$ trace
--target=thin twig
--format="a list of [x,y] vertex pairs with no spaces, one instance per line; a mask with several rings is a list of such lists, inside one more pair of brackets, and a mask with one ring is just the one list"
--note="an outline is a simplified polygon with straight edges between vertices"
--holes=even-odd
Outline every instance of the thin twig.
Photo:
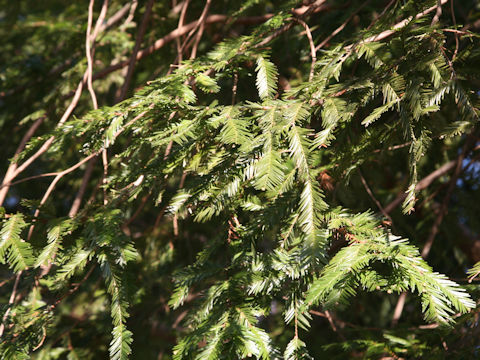
[[325,310],[325,315],[329,323],[332,328],[333,331],[338,334],[338,335],[341,339],[345,341],[346,339],[344,335],[340,332],[338,330],[336,326],[332,316],[328,310]]
[[[40,202],[39,206],[36,210],[34,214],[34,218],[37,218],[40,212],[40,207],[45,204],[55,187],[59,180],[65,175],[75,170],[79,167],[84,163],[97,156],[99,152],[95,152],[78,162],[73,166],[59,173],[52,181],[43,196]],[[32,224],[29,230],[27,240],[30,240],[35,226],[36,225]]]
[[[428,187],[434,180],[447,173],[453,168],[454,168],[456,164],[456,160],[452,160],[431,173],[416,184],[416,191],[422,190]],[[403,202],[406,197],[406,193],[402,191],[391,203],[384,207],[385,213],[390,213],[399,205]]]
[[208,13],[211,4],[211,0],[206,0],[206,3],[199,20],[198,32],[197,32],[195,41],[191,51],[190,60],[196,58],[197,50],[204,30],[206,17]]
[[[189,6],[190,0],[185,0],[183,3],[180,15],[178,24],[177,29],[183,27],[188,7]],[[177,52],[178,64],[182,63],[183,57],[182,44],[180,39],[182,38],[178,37],[174,40],[176,40]]]
[[427,257],[430,251],[433,244],[435,238],[439,230],[439,228],[448,209],[448,205],[451,197],[451,195],[457,184],[457,180],[462,171],[463,160],[464,160],[470,147],[475,140],[474,132],[472,132],[465,143],[462,152],[456,161],[455,171],[450,180],[450,182],[440,210],[436,217],[430,233],[424,246],[422,250],[421,255],[425,259]]
[[236,104],[235,103],[237,91],[238,81],[238,73],[239,72],[235,71],[233,77],[232,95],[232,105]]
[[4,286],[4,285],[12,280],[17,276],[14,275],[10,277],[11,278],[6,279],[1,282],[0,283],[0,288]]
[[[406,147],[410,145],[411,145],[411,141],[401,144],[390,146],[389,146],[386,150],[390,151],[395,150]],[[377,153],[382,151],[386,149],[375,149],[377,150],[373,150],[373,153]]]
[[101,11],[95,25],[95,27],[91,36],[90,40],[92,44],[94,44],[98,34],[106,28],[104,24],[105,23],[105,19],[108,7],[108,0],[104,0]]
[[[167,44],[177,38],[188,34],[191,30],[196,28],[197,21],[194,21],[174,30],[165,36],[157,40],[147,48],[140,50],[137,54],[136,61],[140,60],[148,56],[162,48]],[[94,75],[93,79],[96,80],[104,77],[111,73],[128,66],[130,60],[127,60],[112,64]],[[263,16],[241,17],[233,20],[235,24],[255,24],[264,22],[270,19],[274,15],[268,14]],[[231,19],[229,16],[220,14],[211,14],[205,20],[205,24],[224,23]],[[291,12],[297,15],[304,14],[303,10],[299,12],[299,9],[295,9]],[[320,7],[313,10],[312,13],[314,13],[324,10]],[[258,47],[263,46],[271,40],[266,40],[265,44],[259,44]],[[280,34],[275,33],[271,38],[272,39]],[[283,29],[282,33],[288,29]],[[291,28],[292,23],[288,24]]]
[[[25,147],[26,144],[37,130],[39,126],[44,122],[45,116],[42,116],[34,122],[25,134],[15,152],[14,157],[21,153]],[[2,182],[0,186],[0,206],[2,205],[6,197],[8,191],[8,187],[3,186],[3,184],[7,183],[11,177],[12,173],[17,169],[17,162],[12,162],[9,166]]]
[[42,326],[42,331],[43,333],[41,341],[32,349],[32,353],[33,352],[39,349],[43,344],[46,338],[47,333],[46,330],[45,326]]
[[125,99],[133,74],[135,66],[137,59],[137,55],[140,49],[141,44],[143,40],[146,29],[152,10],[153,5],[155,0],[149,0],[146,6],[145,12],[143,16],[142,22],[139,28],[136,39],[133,52],[129,60],[128,68],[124,83],[121,91],[119,101]]
[[133,20],[137,6],[138,6],[138,0],[133,0],[130,6],[129,13],[126,19],[122,25],[120,26],[123,28],[127,27]]
[[96,159],[94,158],[88,162],[86,171],[85,172],[83,177],[82,178],[82,182],[75,198],[70,209],[68,216],[72,218],[77,214],[80,208],[81,202],[84,196],[87,186],[92,174],[94,167]]
[[126,4],[121,8],[105,22],[102,26],[100,30],[102,32],[109,28],[122,19],[125,14],[131,10],[134,5],[134,3],[136,7],[137,0],[135,0],[131,3]]
[[404,306],[407,294],[407,292],[402,292],[400,295],[396,305],[392,319],[391,326],[392,327],[396,326],[400,318],[403,311]]
[[311,66],[309,76],[309,81],[310,83],[313,79],[314,73],[314,69],[317,58],[316,54],[316,50],[313,39],[311,31],[307,23],[304,21],[300,19],[296,18],[293,19],[304,27],[307,38],[309,42],[312,62],[311,60]]
[[387,213],[378,200],[374,195],[368,184],[361,171],[360,168],[357,168],[358,173],[360,177],[362,183],[366,191],[370,197],[374,202],[382,213],[390,222],[393,226],[393,221],[389,214]]
[[15,300],[17,290],[21,275],[22,275],[22,271],[20,271],[16,276],[16,277],[12,292],[9,299],[8,308],[5,313],[2,319],[2,322],[0,326],[0,338],[1,338],[4,332],[5,326],[5,322],[7,319],[11,310],[13,304]]
[[[93,61],[94,43],[95,37],[93,37],[92,44],[92,49],[90,49],[90,29],[92,24],[92,20],[93,8],[94,0],[90,0],[86,41],[87,72],[87,84],[89,92],[90,93],[94,110],[98,109],[98,104],[95,92],[93,88],[92,82],[93,68]],[[108,164],[107,155],[107,151],[105,148],[102,152],[103,171],[103,182],[105,186],[106,184]],[[98,25],[102,22],[107,10],[108,0],[105,0],[94,31],[95,36],[100,26]],[[106,205],[106,188],[104,185],[104,205]],[[90,163],[93,164],[93,158]]]
[[[173,217],[173,232],[175,237],[177,237],[179,236],[178,223],[178,216],[176,212]],[[187,173],[185,172],[184,171],[180,180],[179,186],[179,190],[183,188],[185,181]]]
[[[459,50],[459,42],[458,33],[456,32],[454,32],[455,36],[455,41],[456,45],[454,53],[452,57],[452,62],[454,62]],[[453,0],[450,0],[451,14],[454,26],[456,29],[457,25],[456,20],[454,7]]]
[[352,20],[355,15],[357,15],[360,10],[370,2],[370,0],[368,0],[363,2],[361,6],[356,10],[337,28],[319,44],[315,49],[317,51],[325,46],[328,42],[345,28],[348,23]]
[[[88,16],[86,36],[85,42],[86,46],[87,70],[87,87],[91,97],[94,109],[98,109],[98,105],[96,95],[92,85],[93,63],[93,47],[92,43],[95,42],[91,40],[91,31],[93,19],[93,8],[95,0],[90,0],[88,11]],[[108,3],[108,0],[105,0],[102,7],[101,13],[99,19],[102,15],[105,16]]]
[[397,0],[391,0],[384,8],[382,12],[374,19],[372,21],[369,25],[366,30],[370,30],[373,26],[379,19],[383,17],[388,10]]
[[95,268],[97,264],[93,264],[88,271],[80,281],[71,289],[58,299],[56,300],[54,304],[50,305],[49,310],[53,310],[56,306],[66,298],[78,290],[81,285],[87,280]]
[[122,226],[123,227],[128,227],[140,214],[142,210],[146,204],[151,194],[151,192],[141,198],[141,202],[137,209],[134,213]]

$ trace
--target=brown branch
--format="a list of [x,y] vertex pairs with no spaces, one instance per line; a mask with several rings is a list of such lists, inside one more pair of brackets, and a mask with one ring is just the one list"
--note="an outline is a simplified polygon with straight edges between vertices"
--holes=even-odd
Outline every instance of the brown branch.
[[294,20],[304,27],[307,38],[309,42],[311,54],[311,66],[309,76],[309,81],[310,83],[313,79],[314,73],[314,69],[317,58],[316,54],[316,50],[310,28],[309,27],[307,23],[300,19],[294,18]]
[[39,343],[33,348],[32,347],[32,352],[33,352],[39,349],[43,344],[46,338],[47,333],[45,327],[46,326],[42,326],[42,330],[43,334],[41,339]]
[[141,202],[137,209],[134,213],[122,226],[123,227],[127,227],[138,217],[145,206],[151,194],[151,192],[141,198]]
[[[457,162],[456,160],[453,160],[443,165],[439,168],[427,176],[417,183],[416,187],[416,191],[420,191],[428,187],[434,180],[443,175],[447,173],[453,168],[454,168]],[[403,192],[398,195],[396,199],[391,202],[391,203],[384,207],[385,213],[389,213],[399,205],[401,204],[406,197],[406,193]]]
[[84,196],[88,183],[88,182],[91,177],[94,167],[96,159],[92,158],[87,164],[87,168],[82,178],[82,182],[75,198],[70,209],[68,216],[72,218],[73,217],[77,214],[80,208],[81,202]]
[[87,87],[91,97],[94,109],[98,109],[98,105],[96,95],[92,85],[93,63],[94,42],[99,30],[100,26],[103,22],[107,11],[108,0],[104,0],[100,14],[97,20],[93,34],[92,36],[91,32],[93,17],[93,8],[95,0],[90,0],[88,11],[88,16],[86,36],[85,42],[87,63]]
[[396,326],[401,316],[404,307],[407,294],[407,292],[402,292],[400,295],[396,305],[392,319],[391,326],[392,327]]
[[[454,53],[452,57],[452,62],[456,60],[455,59],[458,53],[459,49],[459,39],[458,34],[459,33],[455,32],[455,41],[456,45]],[[457,26],[455,14],[455,10],[454,7],[453,0],[450,0],[451,14],[455,29]]]
[[[390,151],[395,150],[406,147],[410,145],[411,145],[411,141],[408,142],[388,147],[386,150]],[[386,149],[377,149],[372,152],[377,153],[382,151]]]
[[[194,44],[191,51],[190,60],[194,59],[196,57],[198,46],[200,42],[204,30],[206,17],[208,13],[211,4],[211,0],[206,0],[206,3],[201,15],[198,21],[198,30]],[[186,42],[188,40],[185,40],[185,44]]]
[[97,19],[93,33],[91,32],[92,27],[93,15],[93,8],[95,0],[90,0],[88,11],[88,17],[85,44],[87,63],[87,87],[91,97],[94,109],[98,109],[98,104],[95,92],[93,88],[92,80],[93,72],[93,59],[95,47],[95,41],[97,36],[104,21],[107,12],[108,6],[108,0],[104,0],[101,11]]
[[1,282],[0,283],[0,288],[4,286],[4,285],[12,280],[17,276],[14,275],[10,277],[11,278],[6,279]]
[[236,104],[235,103],[237,91],[238,83],[238,73],[236,70],[233,75],[233,79],[232,94],[232,105]]
[[432,20],[431,25],[432,26],[438,23],[442,14],[442,4],[441,0],[437,0],[436,12],[435,15]]
[[[187,34],[196,27],[197,21],[195,21],[174,30],[165,36],[157,40],[153,44],[137,53],[136,61],[140,60],[145,57],[164,47],[168,43],[178,38]],[[102,78],[113,72],[123,68],[128,65],[129,61],[125,60],[115,64],[112,64],[98,73],[94,74],[93,80]],[[271,18],[273,14],[262,15],[264,16],[241,17],[234,20],[233,23],[238,24],[256,24],[264,22]],[[224,23],[231,19],[229,16],[220,14],[212,14],[205,18],[205,24]],[[292,11],[292,13],[298,16],[306,14],[305,6]],[[325,8],[318,6],[312,9],[312,14],[323,10]],[[319,1],[319,3],[324,3],[324,1]],[[266,43],[270,41],[269,39]]]
[[129,3],[126,4],[121,8],[104,23],[100,29],[101,33],[102,32],[108,29],[123,18],[129,11],[131,9],[135,2],[131,4]]
[[125,28],[127,26],[133,21],[136,9],[138,5],[138,0],[133,0],[130,7],[129,13],[126,19],[122,25],[121,24],[121,28]]
[[[182,6],[178,24],[177,29],[183,27],[185,20],[186,14],[190,1],[191,0],[185,0]],[[176,38],[177,54],[178,64],[182,63],[183,57],[182,45],[180,39],[181,38]]]
[[103,149],[102,152],[102,156],[103,174],[102,178],[103,190],[103,204],[107,206],[107,191],[106,187],[108,180],[107,181],[108,173],[108,164],[107,149]]
[[[451,195],[456,185],[457,180],[462,170],[463,161],[465,158],[469,150],[476,140],[475,129],[467,139],[463,147],[462,152],[457,159],[446,164],[451,164],[452,162],[451,168],[455,167],[455,171],[450,180],[448,188],[440,209],[436,216],[435,220],[428,238],[421,252],[422,258],[426,259],[430,251],[434,241],[447,210]],[[396,325],[403,311],[404,306],[407,294],[404,291],[400,296],[396,305],[392,321],[392,327]]]
[[[49,149],[54,140],[54,136],[51,136],[31,157],[26,160],[19,166],[15,163],[11,163],[8,168],[6,174],[10,174],[9,177],[5,176],[2,182],[2,186],[3,190],[0,194],[0,206],[2,205],[8,192],[10,186],[5,184],[10,183],[39,157]],[[89,70],[87,69],[78,85],[71,102],[56,126],[58,127],[64,124],[70,116],[77,105],[83,90],[85,84],[87,83],[88,79]],[[105,15],[101,12],[96,23],[96,28],[92,36],[92,41],[93,43],[98,33],[97,26],[99,27],[102,22]],[[87,32],[91,30],[87,30]]]
[[[132,4],[127,3],[113,15],[105,22],[101,23],[99,27],[98,32],[103,32],[107,30],[117,23],[127,13],[129,9],[135,8],[138,0],[134,0]],[[45,78],[39,77],[37,79],[33,80],[28,83],[20,85],[13,89],[3,92],[0,91],[0,98],[2,98],[13,95],[30,87],[34,84],[39,82]],[[74,62],[74,58],[78,56],[81,53],[76,53],[74,56],[64,61],[62,64],[55,66],[47,73],[48,77],[55,75],[64,71],[69,66]],[[129,23],[130,16],[128,17],[125,23]],[[96,31],[91,35],[96,37]]]
[[140,50],[140,47],[143,40],[146,29],[152,10],[154,0],[149,0],[146,6],[146,9],[140,26],[137,35],[133,51],[131,56],[129,60],[127,73],[125,77],[125,80],[120,93],[119,101],[125,99],[133,74],[135,66],[137,59],[137,55]]
[[393,221],[389,214],[385,210],[382,206],[380,202],[376,198],[373,193],[365,179],[360,169],[361,168],[357,168],[358,173],[360,177],[362,183],[366,191],[370,197],[374,202],[382,213],[390,222],[393,226]]
[[[23,137],[20,143],[15,152],[14,157],[21,153],[25,147],[26,144],[30,139],[39,127],[43,122],[46,117],[42,116],[33,123],[27,131]],[[10,178],[12,174],[17,168],[17,162],[12,162],[9,166],[2,182],[0,186],[0,206],[2,205],[6,197],[9,188],[4,187],[3,184]]]
[[360,10],[370,2],[370,0],[366,0],[368,1],[363,2],[361,6],[356,10],[346,19],[344,23],[343,23],[328,36],[314,49],[317,50],[317,51],[322,48],[334,37],[343,30],[346,26]]
[[[39,206],[36,210],[34,214],[34,218],[38,217],[40,211],[40,207],[46,202],[54,189],[59,180],[65,175],[75,170],[83,164],[93,158],[99,155],[99,154],[106,149],[100,149],[86,157],[69,168],[58,173],[52,181],[44,195],[41,200]],[[119,136],[124,130],[146,114],[149,110],[145,110],[127,123],[127,124],[116,132],[113,137],[115,138]],[[30,227],[27,239],[30,240],[32,234],[36,224],[32,224]],[[153,107],[153,103],[149,108],[151,109]]]
[[[39,206],[36,210],[34,214],[34,218],[37,218],[40,212],[40,207],[45,204],[55,187],[59,180],[65,175],[75,170],[79,167],[84,163],[97,156],[99,152],[99,150],[78,162],[73,166],[57,174],[50,184],[40,202]],[[30,240],[35,226],[33,223],[30,227],[27,239]]]
[[333,331],[338,334],[339,337],[344,341],[346,340],[345,336],[340,332],[338,330],[335,324],[334,320],[332,316],[328,310],[325,310],[325,315]]
[[[437,9],[437,4],[415,15],[415,17],[411,16],[401,21],[393,26],[391,30],[386,30],[376,35],[367,38],[360,42],[360,44],[363,44],[382,40],[394,34],[398,30],[408,25],[414,18],[418,19],[424,16]],[[448,0],[440,0],[440,2],[443,6]]]
[[383,17],[388,10],[397,0],[391,0],[384,8],[382,12],[374,19],[372,21],[369,25],[366,30],[370,30],[373,25],[382,17]]
[[87,280],[95,268],[97,264],[93,264],[83,278],[71,289],[67,292],[61,297],[55,301],[55,303],[50,306],[48,310],[53,310],[57,305],[67,297],[69,296],[78,290],[81,285]]
[[[179,235],[178,224],[178,215],[179,214],[175,213],[172,220],[174,237],[176,237],[176,239]],[[181,177],[178,189],[182,189],[184,185],[187,173],[185,172],[183,172],[182,177]]]
[[5,313],[2,319],[2,322],[0,326],[0,338],[1,338],[4,332],[5,326],[5,322],[7,319],[11,310],[11,308],[15,300],[17,290],[21,275],[22,275],[22,271],[20,271],[16,276],[16,277],[12,292],[10,296],[8,304],[8,308]]
[[[203,32],[203,28],[205,23],[208,19],[207,14],[210,6],[211,0],[207,0],[203,10],[198,20],[194,22],[194,25],[190,32],[187,35],[180,47],[180,49],[177,49],[177,57],[174,62],[174,63],[180,64],[181,60],[180,59],[183,55],[184,50],[189,47],[193,40],[194,42],[194,49],[192,49],[192,53],[193,57],[191,56],[192,59],[196,57],[196,53],[195,44],[197,47]],[[193,39],[192,37],[199,28],[201,31],[200,38]],[[171,66],[167,74],[170,74],[173,69]],[[180,27],[180,23],[177,29],[177,31]],[[180,39],[177,36],[176,40]]]
[[444,198],[439,212],[436,217],[430,233],[424,246],[422,250],[421,255],[424,259],[428,256],[443,219],[447,212],[450,199],[454,189],[455,189],[457,180],[460,175],[462,171],[463,160],[465,159],[470,148],[476,139],[475,130],[474,130],[467,139],[464,145],[462,152],[456,161],[454,174],[452,176],[446,194]]

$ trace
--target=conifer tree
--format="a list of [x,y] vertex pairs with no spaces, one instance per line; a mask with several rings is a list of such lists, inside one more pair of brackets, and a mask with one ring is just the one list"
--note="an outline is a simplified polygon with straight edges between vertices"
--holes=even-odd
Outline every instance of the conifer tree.
[[0,1],[0,109],[2,145],[0,211],[0,353],[2,359],[285,359],[407,359],[475,358],[478,354],[478,276],[480,272],[478,205],[478,135],[480,59],[478,5],[474,0],[378,0],[234,1],[94,0],[70,2],[28,0],[21,2]]

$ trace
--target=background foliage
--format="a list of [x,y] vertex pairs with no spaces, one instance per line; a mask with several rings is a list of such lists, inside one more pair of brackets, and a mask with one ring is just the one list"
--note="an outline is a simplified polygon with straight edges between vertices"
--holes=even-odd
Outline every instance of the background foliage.
[[380,358],[467,359],[478,357],[477,276],[480,272],[478,205],[478,168],[479,44],[480,8],[476,1],[433,0],[349,1],[213,1],[109,0],[64,2],[56,0],[11,2],[0,0],[0,108],[1,166],[0,297],[0,351],[4,359],[233,359]]

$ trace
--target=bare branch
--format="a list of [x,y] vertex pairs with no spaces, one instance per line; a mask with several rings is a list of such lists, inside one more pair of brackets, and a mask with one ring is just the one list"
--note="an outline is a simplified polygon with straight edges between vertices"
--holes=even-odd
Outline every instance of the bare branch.
[[438,23],[442,14],[442,4],[441,0],[437,0],[436,12],[435,15],[432,20],[431,25],[432,26]]
[[334,37],[343,30],[346,26],[360,10],[370,2],[370,0],[368,0],[364,2],[363,1],[362,5],[347,18],[344,23],[343,23],[328,36],[314,49],[317,50],[317,51],[322,48]]
[[[39,127],[43,122],[46,117],[42,116],[34,122],[25,134],[15,152],[14,157],[18,155],[24,149],[26,144],[30,139]],[[11,162],[7,170],[1,185],[0,186],[0,206],[2,205],[6,197],[9,188],[2,184],[7,183],[17,168],[17,162]]]
[[5,322],[7,319],[11,310],[11,308],[15,300],[17,290],[18,286],[22,273],[22,271],[20,271],[16,276],[16,277],[12,292],[10,296],[8,304],[8,308],[5,313],[2,319],[2,322],[0,326],[0,338],[1,338],[4,332],[5,326]]
[[78,212],[80,208],[81,202],[85,193],[88,183],[88,182],[91,177],[94,168],[95,162],[95,158],[92,158],[87,165],[87,168],[82,179],[82,183],[81,184],[78,192],[73,202],[69,212],[69,217],[74,217]]
[[139,52],[141,44],[143,40],[146,29],[152,10],[154,0],[149,0],[146,6],[145,12],[143,17],[142,22],[139,28],[136,39],[133,52],[129,60],[127,74],[126,74],[124,83],[121,90],[120,96],[118,101],[125,99],[133,74],[135,66],[137,59],[137,53]]
[[314,69],[317,58],[316,55],[316,50],[311,32],[309,27],[307,23],[300,19],[294,18],[294,20],[303,26],[305,30],[307,38],[309,42],[311,54],[311,59],[312,59],[310,71],[309,76],[309,81],[313,80],[314,73]]
[[[198,31],[196,36],[195,43],[194,43],[190,57],[191,60],[195,58],[196,56],[197,51],[199,43],[203,34],[205,23],[206,17],[211,4],[211,0],[206,0],[206,3],[201,15],[198,21]],[[185,40],[186,44],[187,40]]]
[[385,217],[393,224],[393,221],[389,214],[388,214],[382,206],[380,202],[377,200],[365,179],[362,173],[359,168],[357,170],[360,177],[362,183],[365,189],[370,197],[374,202]]

